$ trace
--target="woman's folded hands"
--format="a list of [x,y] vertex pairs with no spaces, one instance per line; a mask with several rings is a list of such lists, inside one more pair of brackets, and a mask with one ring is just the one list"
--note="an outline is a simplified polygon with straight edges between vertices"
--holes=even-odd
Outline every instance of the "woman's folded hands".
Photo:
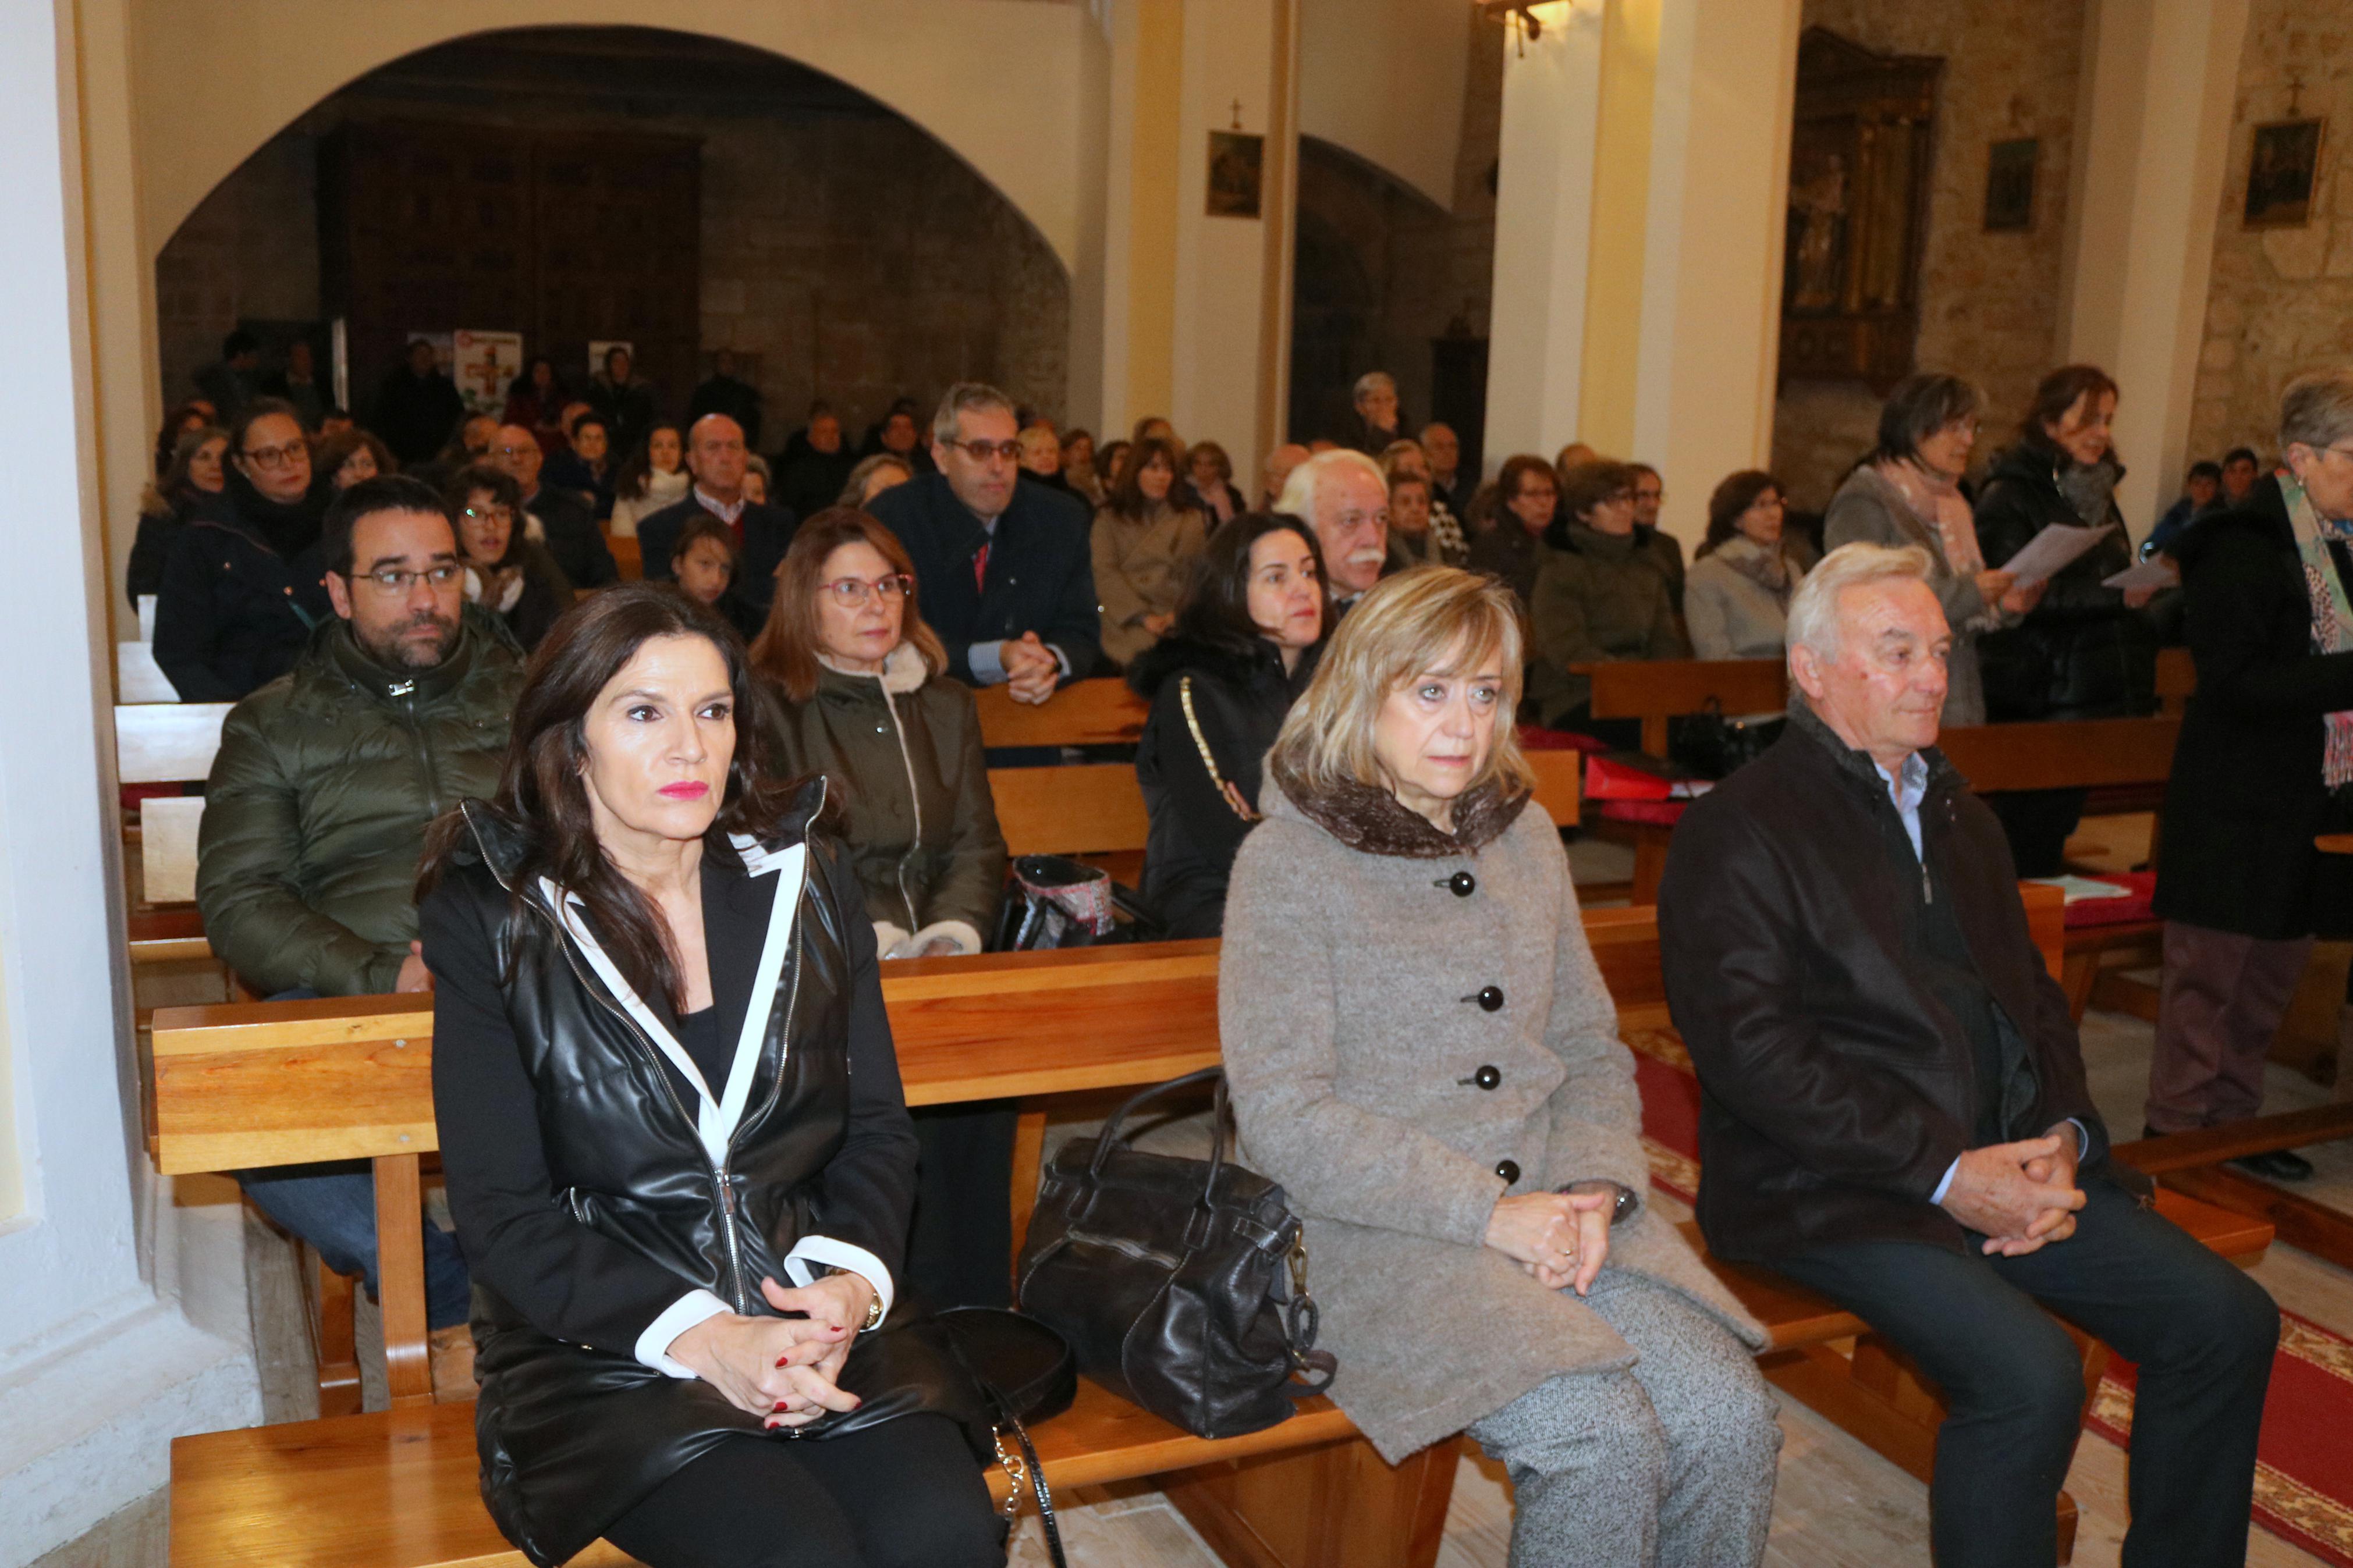
[[762,1417],[767,1428],[805,1426],[829,1411],[844,1412],[857,1408],[860,1401],[837,1385],[838,1375],[876,1292],[857,1274],[843,1271],[797,1289],[784,1288],[773,1277],[762,1279],[763,1297],[780,1311],[806,1315],[782,1318],[720,1313],[683,1331],[671,1343],[667,1353],[718,1390],[735,1407]]
[[1547,1289],[1574,1288],[1578,1295],[1586,1295],[1606,1259],[1614,1195],[1606,1192],[1587,1193],[1536,1193],[1501,1197],[1492,1211],[1485,1236],[1485,1245],[1510,1257]]

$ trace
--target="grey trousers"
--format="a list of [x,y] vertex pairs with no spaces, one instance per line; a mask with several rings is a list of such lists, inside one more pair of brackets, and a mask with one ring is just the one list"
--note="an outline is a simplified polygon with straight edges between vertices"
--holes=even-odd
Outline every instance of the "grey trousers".
[[2260,940],[2170,920],[2165,923],[2159,1007],[2145,1121],[2158,1133],[2181,1132],[2254,1117],[2263,1108],[2264,1061],[2305,969],[2312,939]]
[[1587,1300],[1639,1353],[1640,1361],[1626,1373],[1563,1375],[1548,1381],[1468,1428],[1489,1456],[1508,1468],[1516,1500],[1509,1568],[1752,1568],[1767,1547],[1780,1436],[1776,1403],[1746,1348],[1722,1326],[1677,1294],[1635,1276],[1605,1268]]

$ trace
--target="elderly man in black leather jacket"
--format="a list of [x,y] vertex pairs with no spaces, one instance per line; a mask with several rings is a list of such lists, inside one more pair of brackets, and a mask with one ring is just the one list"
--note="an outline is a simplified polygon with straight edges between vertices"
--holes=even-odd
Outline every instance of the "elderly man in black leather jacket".
[[1941,1568],[2052,1561],[2056,1505],[2079,1430],[2084,1390],[2074,1345],[2044,1308],[2059,1312],[2140,1364],[2125,1561],[2233,1565],[2244,1560],[2255,1447],[2279,1318],[2265,1292],[2152,1210],[2146,1178],[2112,1165],[2064,999],[2033,945],[2000,826],[1936,748],[1950,637],[1922,550],[1851,544],[1829,555],[1793,599],[1789,621],[1791,726],[1773,749],[1694,805],[1675,832],[1660,897],[1660,925],[1668,998],[1702,1082],[1700,1221],[1713,1252],[1776,1268],[1859,1315],[1915,1358],[1949,1397],[1931,1489],[1931,1544]]

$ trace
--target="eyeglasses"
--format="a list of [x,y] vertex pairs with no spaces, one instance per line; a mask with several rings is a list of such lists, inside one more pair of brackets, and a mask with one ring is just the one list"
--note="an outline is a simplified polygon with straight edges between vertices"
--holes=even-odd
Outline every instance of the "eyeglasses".
[[459,564],[444,563],[419,571],[385,568],[361,574],[355,580],[367,582],[386,594],[406,594],[421,581],[438,590],[448,587],[458,582],[464,569]]
[[913,595],[915,584],[913,576],[894,573],[869,582],[856,577],[846,577],[830,581],[822,585],[840,606],[853,609],[865,606],[871,595],[878,595],[885,604],[901,601]]
[[982,440],[947,442],[944,444],[964,451],[970,459],[977,463],[987,463],[992,457],[1008,463],[1018,463],[1021,449],[1018,440],[994,442]]
[[514,514],[512,509],[503,506],[496,506],[485,509],[470,506],[463,509],[463,516],[469,520],[480,522],[495,521],[512,524]]
[[499,446],[489,448],[489,455],[506,459],[519,458],[528,453],[536,453],[541,450],[535,442],[526,445],[517,445]]
[[306,442],[298,440],[282,445],[244,450],[242,456],[259,467],[271,469],[291,466],[299,457],[307,463],[310,450]]

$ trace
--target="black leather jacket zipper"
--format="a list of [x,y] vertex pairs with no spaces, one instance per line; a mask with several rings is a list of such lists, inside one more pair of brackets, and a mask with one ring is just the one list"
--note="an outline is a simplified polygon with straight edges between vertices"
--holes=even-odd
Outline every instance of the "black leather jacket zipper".
[[[665,1061],[659,1049],[626,1010],[614,1005],[581,969],[569,940],[553,915],[534,902],[531,906],[554,931],[558,946],[582,988],[623,1024],[629,1033],[653,1060],[654,1074],[679,1116],[691,1127],[697,1125],[696,1119],[689,1114],[670,1079]],[[732,1308],[740,1315],[754,1315],[747,1297],[740,1249],[734,1232],[735,1202],[730,1175],[723,1159],[719,1165],[707,1167],[712,1187],[714,1214],[727,1255],[730,1289],[726,1294]]]

